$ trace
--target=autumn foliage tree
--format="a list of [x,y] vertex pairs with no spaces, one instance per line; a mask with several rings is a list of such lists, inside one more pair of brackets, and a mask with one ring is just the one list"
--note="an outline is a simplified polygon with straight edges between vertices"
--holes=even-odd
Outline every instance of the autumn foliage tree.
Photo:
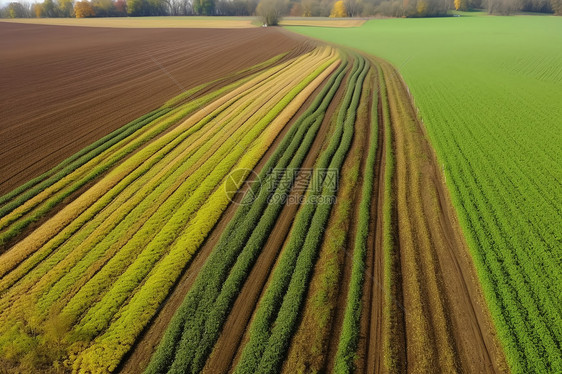
[[89,1],[84,0],[84,1],[75,2],[74,11],[77,19],[78,18],[94,17],[95,15],[94,9]]
[[331,12],[330,17],[335,18],[347,17],[346,9],[343,0],[339,0],[335,2]]
[[295,2],[291,7],[291,9],[289,15],[293,17],[298,17],[303,16],[304,12],[301,3]]
[[34,3],[33,5],[32,3],[32,11],[36,18],[41,18],[43,15],[43,10],[42,5],[38,3]]
[[467,1],[465,0],[454,0],[454,5],[456,10],[462,11],[466,11],[467,9]]

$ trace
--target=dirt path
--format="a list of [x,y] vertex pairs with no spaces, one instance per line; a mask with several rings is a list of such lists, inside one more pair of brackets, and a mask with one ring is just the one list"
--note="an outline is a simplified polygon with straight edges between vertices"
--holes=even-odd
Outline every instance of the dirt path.
[[134,119],[160,106],[167,100],[192,87],[227,75],[266,60],[278,54],[294,50],[297,54],[310,47],[310,43],[303,38],[273,29],[245,29],[235,30],[201,29],[114,29],[77,27],[70,29],[66,27],[9,23],[1,22],[0,27],[0,96],[0,111],[2,118],[0,129],[0,195],[49,169],[87,145]]

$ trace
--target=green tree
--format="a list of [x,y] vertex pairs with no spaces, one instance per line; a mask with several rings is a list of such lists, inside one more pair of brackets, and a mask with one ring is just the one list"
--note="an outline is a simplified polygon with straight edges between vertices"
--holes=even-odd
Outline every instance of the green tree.
[[145,0],[127,0],[127,14],[130,16],[144,16],[147,8]]
[[115,14],[115,3],[111,0],[91,0],[91,3],[97,17],[107,17],[114,16]]
[[58,17],[58,9],[53,0],[44,0],[43,4],[42,5],[42,12],[43,16],[51,18],[56,17]]
[[25,18],[29,17],[29,13],[27,9],[20,3],[16,2],[13,2],[8,5],[8,17],[11,18]]
[[146,15],[155,16],[164,16],[168,15],[167,12],[167,5],[165,1],[166,0],[147,0],[148,10],[148,14]]
[[193,12],[197,15],[204,15],[208,16],[210,15],[214,15],[215,9],[215,1],[213,0],[194,0],[193,3],[192,8],[193,6]]
[[74,7],[73,0],[58,0],[58,12],[60,17],[74,17]]

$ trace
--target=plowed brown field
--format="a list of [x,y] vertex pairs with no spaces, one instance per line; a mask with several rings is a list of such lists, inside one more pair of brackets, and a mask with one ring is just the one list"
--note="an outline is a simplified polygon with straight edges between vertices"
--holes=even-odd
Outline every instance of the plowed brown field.
[[230,30],[208,29],[119,29],[66,27],[8,23],[2,22],[0,27],[0,110],[2,121],[0,128],[0,195],[49,169],[68,156],[139,116],[162,105],[166,100],[196,85],[217,79],[287,51],[299,52],[308,48],[303,38],[275,29],[244,29]]

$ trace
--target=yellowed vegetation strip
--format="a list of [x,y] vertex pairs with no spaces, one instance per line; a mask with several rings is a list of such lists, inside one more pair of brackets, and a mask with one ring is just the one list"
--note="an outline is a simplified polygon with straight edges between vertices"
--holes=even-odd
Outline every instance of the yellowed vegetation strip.
[[[148,311],[139,317],[134,310],[144,310],[149,311],[156,307],[161,301],[154,296],[153,290],[171,286],[167,279],[175,279],[180,268],[176,264],[188,261],[229,202],[229,197],[225,192],[226,179],[207,200],[191,221],[189,225],[165,258],[157,265],[144,285],[133,297],[128,305],[119,313],[120,317],[105,334],[98,337],[93,345],[81,354],[74,368],[78,370],[87,371],[115,361],[120,355],[127,351],[132,343],[123,338],[123,330],[134,331],[142,329],[150,315]],[[300,107],[305,100],[336,67],[338,63],[332,62],[329,67],[302,91],[275,119],[243,155],[236,168],[249,171],[254,167],[281,130]],[[242,181],[246,177],[247,173],[240,177]],[[108,366],[108,370],[112,370],[112,366]]]
[[44,18],[0,20],[0,22],[7,22],[33,24],[64,26],[98,27],[121,28],[216,28],[220,29],[231,28],[254,28],[253,19],[247,18],[213,17],[213,19],[198,17],[114,17],[110,18]]

